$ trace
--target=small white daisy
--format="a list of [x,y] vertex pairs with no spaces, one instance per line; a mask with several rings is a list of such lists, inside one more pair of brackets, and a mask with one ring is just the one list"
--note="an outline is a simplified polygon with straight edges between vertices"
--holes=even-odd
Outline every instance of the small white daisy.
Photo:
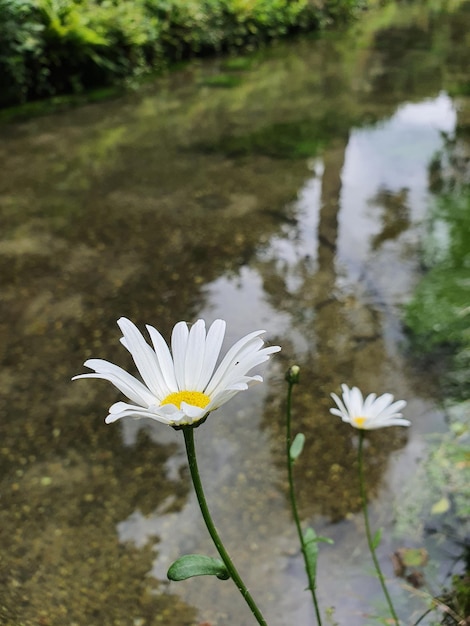
[[161,334],[153,326],[146,325],[153,348],[146,341],[135,325],[129,319],[121,318],[117,321],[123,335],[121,342],[131,355],[143,382],[139,380],[118,366],[101,359],[89,359],[83,364],[95,372],[75,376],[72,380],[83,378],[98,378],[108,380],[133,403],[117,402],[110,407],[106,422],[110,423],[127,416],[150,418],[175,427],[193,424],[203,419],[212,411],[218,408],[239,392],[262,380],[260,375],[250,376],[245,375],[255,366],[267,360],[271,354],[280,351],[280,346],[271,346],[263,348],[264,342],[259,336],[266,331],[261,330],[250,333],[233,345],[215,370],[225,333],[226,323],[219,319],[214,321],[206,334],[205,323],[201,318],[189,329],[186,322],[178,322],[173,329],[171,343],[171,353]]
[[406,406],[406,401],[402,400],[394,402],[393,395],[386,393],[378,397],[375,393],[368,395],[364,401],[361,391],[357,387],[349,388],[346,384],[342,384],[342,400],[334,393],[330,394],[339,408],[331,408],[330,412],[335,415],[339,416],[345,422],[349,423],[355,428],[367,430],[371,430],[389,426],[410,426],[410,421],[402,418],[401,410]]

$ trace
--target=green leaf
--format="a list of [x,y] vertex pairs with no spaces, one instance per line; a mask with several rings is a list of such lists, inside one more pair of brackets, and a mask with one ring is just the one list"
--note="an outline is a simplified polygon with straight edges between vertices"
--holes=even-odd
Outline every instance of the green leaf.
[[303,536],[304,546],[304,553],[309,569],[315,578],[318,555],[318,543],[322,542],[332,544],[334,543],[332,539],[317,535],[313,528],[308,527]]
[[176,560],[169,568],[167,574],[168,579],[174,581],[181,581],[192,577],[204,575],[214,575],[223,580],[228,580],[230,576],[225,566],[221,560],[203,555],[191,554],[193,555],[185,555]]
[[428,554],[425,548],[400,548],[397,552],[402,562],[405,567],[421,567],[425,565],[428,561]]
[[381,528],[377,530],[372,540],[372,545],[375,550],[379,545],[381,541],[382,535],[382,528]]
[[331,545],[335,544],[334,543],[334,540],[330,538],[322,536],[318,536],[312,528],[309,528],[305,531],[304,536],[304,540],[306,543],[312,541],[313,541],[317,543],[323,542],[321,543],[327,543]]
[[305,532],[303,537],[304,541],[304,554],[308,565],[308,569],[312,572],[314,579],[316,575],[317,560],[318,558],[318,543],[317,536],[314,530],[309,527]]
[[298,433],[295,437],[289,451],[289,456],[291,461],[295,461],[300,455],[303,449],[305,441],[305,435],[302,433]]

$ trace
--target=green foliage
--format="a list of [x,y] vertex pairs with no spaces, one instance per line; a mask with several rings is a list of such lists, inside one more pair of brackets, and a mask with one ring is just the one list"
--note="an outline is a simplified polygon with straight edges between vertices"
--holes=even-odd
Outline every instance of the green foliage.
[[314,582],[316,578],[317,563],[318,559],[318,538],[313,528],[309,527],[305,532],[303,537],[304,545],[304,553],[306,561],[313,576]]
[[380,544],[382,537],[382,535],[383,529],[381,528],[376,531],[372,540],[372,544],[374,549],[378,548],[378,547]]
[[455,543],[464,547],[468,542],[470,525],[470,400],[445,407],[449,426],[449,432],[434,436],[430,444],[428,455],[423,460],[408,485],[397,512],[397,530],[399,534],[418,539],[422,531],[421,523],[425,522],[431,528],[452,538]]
[[308,527],[303,536],[304,551],[304,555],[310,571],[312,574],[313,579],[315,582],[319,549],[318,544],[321,542],[330,544],[330,545],[334,543],[332,539],[322,536],[318,536],[313,528]]
[[302,433],[297,433],[291,446],[289,452],[290,460],[295,461],[299,457],[303,450],[305,441],[305,435]]
[[[44,27],[39,20],[39,13],[35,10],[31,0],[0,0],[0,22],[2,26],[0,36],[0,74],[2,78],[2,93],[0,97],[5,103],[12,102],[21,102],[27,99],[30,79],[30,65],[36,63],[43,53],[43,33]],[[42,75],[38,73],[37,80],[39,84],[42,80]]]
[[[431,444],[428,455],[423,461],[408,487],[408,492],[401,504],[398,514],[398,524],[401,534],[413,535],[419,527],[418,520],[427,520],[427,526],[437,532],[451,538],[462,550],[462,556],[466,566],[467,575],[463,577],[454,577],[451,591],[439,598],[443,603],[452,607],[455,612],[463,616],[468,614],[468,600],[469,586],[468,569],[470,564],[468,542],[470,526],[470,400],[447,405],[446,409],[449,428],[449,432],[433,436],[435,443]],[[462,587],[455,592],[460,582]],[[443,624],[452,623],[444,619]]]
[[[424,249],[424,261],[429,269],[419,284],[411,301],[405,310],[405,322],[411,332],[414,346],[424,353],[431,354],[443,359],[446,351],[451,360],[450,368],[451,372],[446,381],[455,397],[464,397],[468,394],[470,363],[470,311],[468,294],[470,289],[470,189],[464,188],[461,193],[443,196],[430,219],[430,233]],[[437,353],[440,348],[443,352]]]
[[[452,609],[457,615],[465,617],[466,616],[470,616],[470,575],[468,572],[463,575],[455,575],[452,580],[452,590],[445,599],[446,601],[450,603]],[[464,624],[466,622],[460,622]]]
[[225,566],[221,560],[203,555],[192,554],[190,555],[185,555],[176,560],[170,567],[167,574],[168,578],[173,581],[181,581],[193,577],[204,575],[213,575],[222,580],[227,580],[230,576]]
[[430,350],[441,344],[457,344],[465,339],[465,332],[469,325],[469,321],[467,316],[468,296],[470,286],[468,270],[464,268],[452,268],[446,265],[442,265],[432,269],[427,275],[418,288],[413,302],[408,309],[406,319],[408,326],[414,330],[418,336],[418,341],[423,349]]
[[[440,363],[439,371],[447,373],[441,377],[446,397],[454,400],[445,404],[450,432],[436,436],[437,442],[431,446],[427,458],[423,461],[410,486],[409,496],[404,499],[398,518],[403,531],[411,534],[418,525],[416,520],[425,519],[437,531],[449,536],[464,549],[468,542],[470,511],[470,403],[468,399],[470,364],[470,311],[468,295],[470,291],[470,190],[467,184],[458,185],[454,184],[451,191],[442,196],[430,216],[429,233],[424,245],[423,260],[428,269],[418,286],[412,300],[406,308],[405,321],[412,334],[413,345],[435,363]],[[464,605],[468,608],[468,576],[461,595],[454,591],[443,601],[451,603],[458,614]]]
[[63,93],[76,93],[86,89],[106,86],[160,68],[168,63],[193,56],[258,46],[264,42],[296,32],[315,29],[351,16],[362,0],[326,0],[315,2],[308,0],[0,0],[0,72],[3,82],[0,98],[0,107]]
[[76,93],[84,89],[108,85],[116,80],[150,67],[154,57],[159,30],[157,21],[145,14],[143,2],[125,0],[121,2],[90,0],[0,0],[0,22],[4,26],[0,40],[0,69],[6,88],[0,93],[0,105],[6,105],[63,93]]

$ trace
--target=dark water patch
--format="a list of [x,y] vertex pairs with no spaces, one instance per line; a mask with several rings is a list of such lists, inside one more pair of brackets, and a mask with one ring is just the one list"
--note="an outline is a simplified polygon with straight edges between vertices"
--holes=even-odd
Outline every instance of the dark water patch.
[[318,155],[328,141],[338,135],[344,134],[350,126],[350,121],[328,114],[318,120],[309,119],[290,122],[277,122],[270,126],[261,128],[250,134],[225,136],[220,139],[220,143],[213,145],[200,144],[195,148],[206,152],[220,152],[229,157],[239,157],[260,155],[278,159],[298,159],[313,158]]

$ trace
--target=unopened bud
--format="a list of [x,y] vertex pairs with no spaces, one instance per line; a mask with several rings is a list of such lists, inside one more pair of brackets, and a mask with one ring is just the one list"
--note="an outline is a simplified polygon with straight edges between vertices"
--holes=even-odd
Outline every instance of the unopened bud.
[[300,367],[297,365],[292,365],[287,371],[285,377],[286,381],[291,384],[297,384],[299,383],[300,375]]

